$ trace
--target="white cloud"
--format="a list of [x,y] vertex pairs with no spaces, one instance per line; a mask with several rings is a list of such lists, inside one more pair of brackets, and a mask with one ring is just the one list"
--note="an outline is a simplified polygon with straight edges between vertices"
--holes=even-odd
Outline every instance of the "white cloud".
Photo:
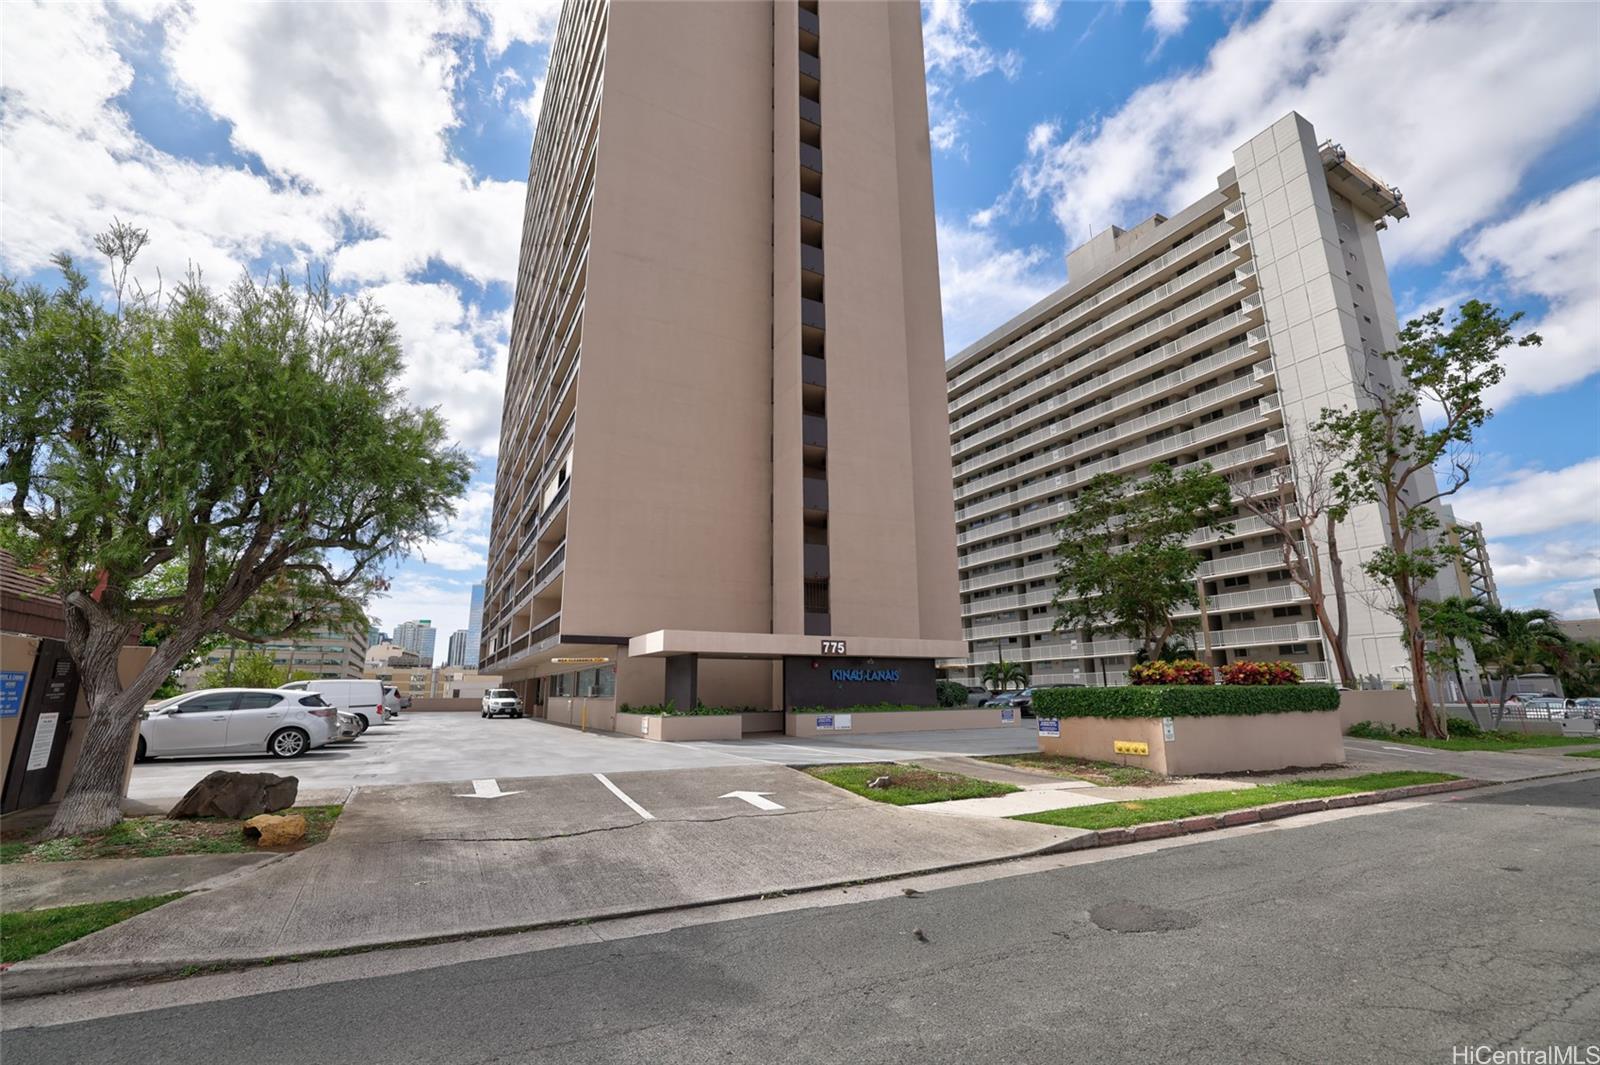
[[1498,274],[1512,295],[1533,295],[1548,302],[1547,312],[1530,322],[1543,341],[1540,347],[1507,349],[1503,354],[1507,370],[1507,379],[1489,393],[1491,402],[1500,407],[1517,395],[1555,393],[1600,370],[1600,181],[1599,177],[1578,182],[1520,210],[1515,216],[1480,230],[1462,248],[1468,264],[1462,274],[1480,279]]
[[1461,519],[1481,522],[1487,536],[1493,539],[1544,532],[1579,524],[1600,526],[1600,457],[1592,457],[1558,470],[1528,470],[1516,472],[1498,483],[1483,485],[1469,484],[1450,500],[1452,508]]
[[1405,188],[1414,216],[1389,230],[1384,246],[1391,261],[1431,257],[1502,208],[1539,155],[1600,102],[1600,41],[1593,32],[1592,10],[1580,5],[1541,5],[1536,19],[1521,5],[1279,3],[1234,28],[1212,48],[1203,66],[1140,88],[1116,111],[1034,147],[1020,173],[1019,186],[1028,196],[1048,203],[1071,244],[1110,224],[1134,223],[1154,209],[1175,209],[1215,186],[1215,176],[1232,165],[1231,150],[1292,109],[1314,122],[1320,136],[1342,141],[1366,167]]
[[1489,553],[1496,585],[1511,587],[1541,584],[1552,581],[1588,580],[1592,588],[1600,579],[1600,526],[1586,530],[1593,535],[1585,539],[1560,539],[1517,545],[1494,542],[1489,543]]
[[1048,29],[1054,26],[1062,0],[1030,0],[1026,7],[1025,18],[1028,26],[1035,29]]
[[1145,23],[1158,35],[1158,41],[1164,42],[1168,38],[1181,32],[1189,21],[1189,0],[1150,0],[1150,9]]
[[1044,248],[1032,247],[1018,249],[1005,247],[993,233],[940,218],[937,227],[941,287],[947,352],[956,352],[1059,287],[1060,275],[1048,267],[1049,254]]
[[488,24],[488,35],[486,49],[491,59],[502,55],[512,43],[548,44],[554,40],[562,5],[560,0],[474,0],[471,6]]
[[923,7],[923,40],[930,127],[930,142],[939,151],[951,151],[959,148],[961,132],[969,118],[954,92],[957,83],[997,72],[1009,79],[1015,77],[1020,68],[1021,58],[1014,50],[997,51],[984,42],[969,16],[970,0],[929,0]]

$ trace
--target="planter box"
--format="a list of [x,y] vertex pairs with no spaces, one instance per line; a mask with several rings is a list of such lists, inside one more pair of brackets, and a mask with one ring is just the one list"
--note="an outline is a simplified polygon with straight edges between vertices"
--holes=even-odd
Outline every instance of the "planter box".
[[1366,691],[1341,691],[1338,715],[1342,732],[1363,720],[1386,725],[1396,730],[1417,729],[1417,722],[1413,695],[1410,691],[1392,690],[1370,690]]
[[615,716],[615,731],[621,734],[635,736],[650,740],[670,742],[708,740],[739,740],[743,733],[742,714],[674,716],[650,715],[618,712]]
[[[846,734],[876,734],[898,732],[990,728],[1002,726],[1000,708],[954,708],[950,709],[852,713],[846,711],[819,713],[786,712],[784,732],[788,736],[810,737]],[[832,720],[834,728],[818,728],[819,719]]]
[[[1172,738],[1168,740],[1162,718],[1123,718],[1077,717],[1038,720],[1047,728],[1051,721],[1059,721],[1059,735],[1039,734],[1039,749],[1045,753],[1137,766],[1168,776],[1232,772],[1268,771],[1342,763],[1345,759],[1340,714],[1328,711],[1282,713],[1278,714],[1178,716],[1171,719]],[[1147,755],[1116,753],[1117,742],[1145,743]]]

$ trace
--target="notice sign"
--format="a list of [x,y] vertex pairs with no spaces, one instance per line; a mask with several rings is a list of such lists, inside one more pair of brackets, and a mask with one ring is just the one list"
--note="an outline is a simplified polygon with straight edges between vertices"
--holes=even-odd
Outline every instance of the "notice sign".
[[55,712],[40,714],[26,766],[27,772],[47,768],[58,725],[60,714]]
[[852,715],[848,714],[839,714],[834,716],[834,724],[833,726],[835,730],[850,730],[852,722]]
[[818,714],[815,718],[815,727],[817,731],[834,730],[834,716]]
[[1113,745],[1115,753],[1120,754],[1137,755],[1144,756],[1148,755],[1148,744],[1144,742],[1115,740]]
[[829,730],[834,731],[851,729],[852,715],[846,714],[817,714],[815,727],[819,731]]
[[23,671],[0,671],[0,717],[17,716],[20,712],[26,688],[28,674]]
[[1168,742],[1175,740],[1175,729],[1173,717],[1163,717],[1162,723],[1164,739]]
[[650,718],[647,716],[641,718],[641,734],[649,734],[649,726]]
[[1002,707],[1000,717],[1002,723],[1012,723],[1015,719],[1015,709],[1011,707]]
[[1059,737],[1060,733],[1060,718],[1044,718],[1042,717],[1038,719],[1038,734],[1041,736],[1048,736]]

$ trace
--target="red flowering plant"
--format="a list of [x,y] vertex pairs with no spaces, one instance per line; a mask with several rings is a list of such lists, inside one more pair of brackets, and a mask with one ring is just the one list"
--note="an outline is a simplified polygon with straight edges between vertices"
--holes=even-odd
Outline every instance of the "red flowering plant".
[[1130,683],[1136,685],[1209,685],[1213,683],[1212,668],[1192,658],[1173,661],[1158,661],[1134,664],[1128,674]]
[[1222,680],[1225,685],[1288,685],[1301,683],[1302,676],[1297,666],[1286,661],[1260,662],[1244,660],[1230,663],[1221,668]]

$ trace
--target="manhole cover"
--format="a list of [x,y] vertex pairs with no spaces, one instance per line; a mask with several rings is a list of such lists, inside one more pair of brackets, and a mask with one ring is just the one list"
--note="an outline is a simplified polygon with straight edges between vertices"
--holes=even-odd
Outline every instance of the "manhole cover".
[[1196,927],[1201,920],[1194,914],[1179,910],[1167,909],[1129,901],[1117,901],[1096,906],[1089,911],[1089,917],[1094,924],[1103,929],[1123,933],[1166,932]]

